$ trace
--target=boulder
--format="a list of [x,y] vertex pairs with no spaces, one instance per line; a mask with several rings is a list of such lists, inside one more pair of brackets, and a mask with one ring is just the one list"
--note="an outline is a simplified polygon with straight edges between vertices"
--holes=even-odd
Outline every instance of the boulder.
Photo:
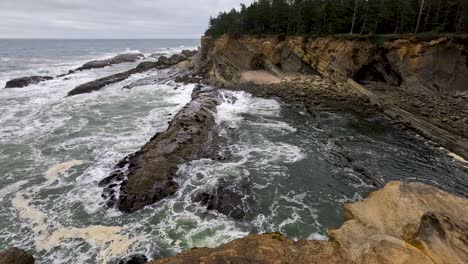
[[24,77],[13,79],[7,82],[5,88],[20,88],[25,87],[31,84],[34,84],[42,82],[42,81],[51,80],[54,78],[50,76],[31,76],[29,77]]
[[186,60],[187,60],[187,57],[181,54],[175,54],[173,55],[169,58],[169,60],[170,64],[174,65]]
[[11,248],[0,253],[0,264],[34,264],[35,261],[33,256],[26,252],[20,249],[16,248]]
[[180,53],[183,55],[188,58],[189,58],[197,54],[199,52],[196,50],[191,51],[189,50],[184,50]]

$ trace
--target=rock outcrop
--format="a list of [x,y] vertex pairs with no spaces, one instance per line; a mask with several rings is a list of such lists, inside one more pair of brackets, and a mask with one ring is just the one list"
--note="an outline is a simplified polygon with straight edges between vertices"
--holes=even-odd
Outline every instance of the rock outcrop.
[[36,84],[42,82],[42,81],[51,80],[54,78],[50,76],[31,76],[29,77],[24,77],[13,79],[7,82],[5,88],[22,88],[32,84]]
[[139,60],[144,57],[144,54],[138,53],[131,53],[127,54],[121,54],[109,59],[101,60],[96,60],[88,62],[75,70],[79,71],[92,69],[103,68],[107,66],[110,66],[118,64],[131,62],[135,62]]
[[0,264],[34,264],[35,261],[33,256],[26,252],[20,249],[16,248],[11,248],[0,253]]
[[127,79],[134,74],[140,73],[154,69],[164,69],[175,65],[188,59],[184,55],[176,54],[168,58],[164,56],[159,57],[158,61],[155,62],[151,61],[146,61],[141,63],[135,68],[126,71],[101,78],[97,80],[86,83],[78,86],[69,92],[67,96],[72,96],[80,94],[93,92],[98,91],[104,87],[111,84],[123,81]]
[[[294,36],[283,39],[276,37],[244,37],[236,38],[224,36],[216,39],[206,37],[202,39],[202,47],[195,60],[196,73],[207,78],[214,84],[233,88],[250,83],[268,85],[278,83],[290,74],[318,75],[338,85],[342,85],[352,93],[358,93],[367,98],[367,105],[372,108],[376,106],[391,118],[423,136],[468,159],[468,72],[467,57],[468,51],[468,36],[456,36],[440,37],[427,40],[414,38],[386,39],[379,37],[328,37],[310,38]],[[314,96],[306,93],[303,98]]]
[[210,192],[203,192],[196,195],[193,199],[195,202],[199,202],[203,205],[207,207],[208,210],[214,210],[227,216],[237,220],[245,220],[252,211],[251,206],[252,202],[251,192],[251,183],[249,178],[242,178],[240,179],[220,179],[216,186],[216,188]]
[[182,253],[177,256],[152,262],[152,264],[187,263],[338,263],[352,264],[389,263],[401,264],[405,263],[418,264],[464,264],[468,258],[468,200],[455,196],[432,187],[419,183],[390,182],[382,189],[373,193],[363,201],[345,205],[345,223],[340,229],[329,231],[329,241],[292,241],[279,234],[250,235],[213,249],[203,248],[193,249]]
[[111,175],[100,182],[100,186],[105,187],[103,195],[108,201],[108,206],[115,206],[120,210],[126,212],[133,212],[173,194],[177,191],[178,185],[175,180],[178,167],[181,162],[200,159],[211,137],[211,133],[215,123],[214,114],[219,103],[217,91],[213,88],[199,86],[193,91],[192,99],[174,118],[165,132],[158,133],[144,146],[137,152],[125,158],[118,164],[116,169]]

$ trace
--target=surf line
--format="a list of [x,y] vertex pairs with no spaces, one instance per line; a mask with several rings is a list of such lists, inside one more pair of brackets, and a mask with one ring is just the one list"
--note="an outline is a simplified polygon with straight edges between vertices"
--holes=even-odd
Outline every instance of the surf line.
[[[31,206],[32,197],[42,189],[50,186],[58,179],[60,175],[72,168],[83,164],[83,161],[76,160],[72,160],[63,163],[57,164],[49,168],[45,174],[46,181],[39,185],[30,187],[17,193],[12,201],[13,207],[17,209],[20,218],[31,223],[35,238],[34,239],[35,246],[38,251],[49,251],[56,247],[61,245],[65,240],[76,239],[81,239],[85,241],[94,248],[99,249],[98,259],[104,263],[106,263],[115,257],[120,256],[128,252],[132,245],[143,239],[139,237],[130,238],[126,235],[122,234],[127,228],[127,226],[91,226],[83,228],[67,227],[60,228],[51,234],[47,224],[47,215],[43,212]],[[17,185],[23,185],[23,183]]]

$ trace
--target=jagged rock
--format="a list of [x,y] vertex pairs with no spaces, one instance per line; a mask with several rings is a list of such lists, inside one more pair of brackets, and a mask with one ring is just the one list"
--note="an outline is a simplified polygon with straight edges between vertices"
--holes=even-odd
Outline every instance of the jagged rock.
[[34,264],[35,261],[33,256],[26,252],[20,249],[16,248],[11,248],[0,253],[0,264]]
[[144,255],[140,254],[136,254],[136,255],[129,256],[114,263],[117,264],[144,264],[148,262],[148,258]]
[[[163,199],[175,193],[178,188],[178,184],[174,181],[180,162],[200,159],[206,145],[208,144],[211,132],[215,124],[213,113],[216,112],[216,106],[220,103],[215,88],[198,87],[193,91],[192,99],[174,118],[165,132],[158,133],[139,151],[125,158],[116,166],[116,170],[108,177],[101,181],[101,186],[105,186],[111,183],[117,183],[120,194],[118,200],[108,191],[104,192],[104,197],[110,198],[109,205],[114,205],[120,210],[126,212],[134,212]],[[117,188],[109,188],[114,190]]]
[[86,63],[82,66],[76,69],[76,71],[89,70],[89,69],[104,68],[104,67],[122,63],[133,62],[135,62],[141,59],[144,55],[140,53],[132,53],[128,54],[121,54],[109,59],[91,61]]
[[363,201],[345,205],[345,222],[340,229],[329,231],[330,241],[292,241],[279,234],[251,235],[234,241],[213,249],[203,248],[192,249],[176,256],[151,262],[152,264],[219,263],[303,263],[320,264],[324,263],[369,264],[383,263],[394,264],[464,264],[468,258],[468,200],[442,191],[434,187],[418,183],[390,182],[382,189],[373,193]]
[[175,65],[181,61],[186,60],[186,57],[182,55],[173,55],[169,60],[164,56],[160,57],[157,62],[151,61],[146,61],[139,64],[136,68],[123,72],[115,74],[93,81],[83,84],[77,87],[68,93],[68,96],[70,96],[97,91],[110,84],[116,83],[125,80],[133,74],[140,73],[154,69],[162,69],[170,67]]
[[25,87],[31,84],[34,84],[42,82],[42,81],[51,80],[54,78],[50,76],[31,76],[29,77],[24,77],[13,79],[7,82],[5,88],[20,88]]
[[239,179],[230,179],[232,180],[223,179],[219,180],[216,189],[209,192],[203,192],[196,195],[193,200],[207,206],[207,210],[215,210],[229,217],[239,220],[246,219],[251,211],[250,205],[252,201],[249,198],[251,183],[248,178],[243,178]]

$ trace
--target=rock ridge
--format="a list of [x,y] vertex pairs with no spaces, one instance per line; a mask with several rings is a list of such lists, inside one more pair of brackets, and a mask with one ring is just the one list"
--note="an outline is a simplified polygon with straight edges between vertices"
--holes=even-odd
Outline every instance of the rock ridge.
[[99,185],[105,188],[103,195],[108,201],[108,206],[114,206],[122,211],[131,213],[141,209],[145,206],[152,204],[174,194],[178,188],[176,180],[178,167],[180,163],[201,158],[210,140],[215,123],[214,113],[219,102],[216,88],[197,86],[192,93],[192,101],[185,105],[170,123],[168,129],[162,133],[158,133],[145,145],[139,151],[126,157],[117,164],[116,169],[110,176],[102,180]]

